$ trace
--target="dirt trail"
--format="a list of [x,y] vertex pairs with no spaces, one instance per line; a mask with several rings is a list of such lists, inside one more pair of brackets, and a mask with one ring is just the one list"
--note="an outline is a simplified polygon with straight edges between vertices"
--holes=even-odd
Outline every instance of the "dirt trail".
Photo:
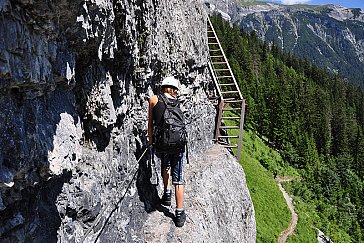
[[282,193],[291,212],[292,218],[288,228],[281,232],[281,233],[278,239],[278,243],[285,243],[288,237],[289,236],[293,234],[297,224],[298,220],[298,215],[295,213],[294,208],[292,201],[292,199],[284,189],[280,182],[283,182],[290,181],[297,178],[291,177],[276,177],[276,179],[275,179]]

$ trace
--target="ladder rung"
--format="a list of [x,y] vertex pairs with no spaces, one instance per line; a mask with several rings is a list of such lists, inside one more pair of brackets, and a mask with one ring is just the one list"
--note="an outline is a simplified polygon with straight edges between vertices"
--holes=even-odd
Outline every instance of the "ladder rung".
[[226,62],[212,62],[212,64],[226,64]]
[[222,119],[228,120],[239,119],[241,118],[239,117],[222,117]]
[[235,83],[226,83],[228,84],[224,83],[221,83],[218,85],[223,86],[235,86]]
[[231,71],[228,69],[213,69],[216,71]]
[[232,76],[217,76],[217,78],[232,78]]
[[235,97],[226,97],[222,99],[224,99],[224,101],[226,101],[233,100],[233,101],[238,99]]
[[214,36],[209,36],[207,37],[211,39],[212,38],[216,39],[216,37]]
[[209,56],[212,58],[221,58],[225,56],[222,55],[219,55],[215,56]]
[[241,103],[244,101],[242,100],[228,100],[224,103]]
[[226,148],[236,148],[239,146],[235,145],[222,145]]
[[236,110],[240,110],[243,108],[223,108],[223,111],[231,111]]
[[218,136],[218,138],[239,138],[239,136],[233,135],[230,135],[226,136]]
[[225,140],[226,141],[224,141],[220,139],[221,140],[218,139],[216,140],[220,143],[218,144],[227,145],[227,146],[231,144]]
[[239,93],[239,91],[235,90],[237,91],[226,91],[220,92],[223,94],[230,94]]
[[240,129],[240,127],[238,126],[220,126],[221,129]]
[[216,45],[220,43],[215,42],[211,42],[207,44],[212,45]]
[[210,53],[212,51],[222,51],[219,49],[210,49]]

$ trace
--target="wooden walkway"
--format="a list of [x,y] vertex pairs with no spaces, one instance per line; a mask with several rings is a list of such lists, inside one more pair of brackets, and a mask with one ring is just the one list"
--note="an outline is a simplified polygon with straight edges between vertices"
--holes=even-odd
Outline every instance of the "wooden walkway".
[[[218,97],[214,97],[218,100],[218,116],[215,137],[215,141],[223,145],[227,148],[237,148],[237,159],[240,160],[242,145],[242,138],[245,110],[245,101],[240,91],[239,87],[220,43],[217,35],[209,18],[207,20],[208,45],[210,57],[209,68],[217,89]],[[233,120],[235,125],[226,125],[226,121]],[[237,130],[234,133],[233,130]]]

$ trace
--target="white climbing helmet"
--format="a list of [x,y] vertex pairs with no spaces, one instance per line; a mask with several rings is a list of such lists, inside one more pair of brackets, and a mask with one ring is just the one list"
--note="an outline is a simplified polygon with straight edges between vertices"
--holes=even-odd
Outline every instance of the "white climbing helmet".
[[161,84],[161,86],[171,86],[176,88],[179,89],[179,81],[172,76],[171,76],[164,78],[164,79]]

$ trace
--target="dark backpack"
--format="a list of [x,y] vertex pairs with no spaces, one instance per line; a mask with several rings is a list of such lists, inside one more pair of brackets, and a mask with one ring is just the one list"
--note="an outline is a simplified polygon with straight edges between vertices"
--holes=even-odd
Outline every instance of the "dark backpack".
[[184,115],[180,108],[180,103],[178,99],[174,101],[170,101],[165,94],[162,93],[158,96],[159,100],[164,102],[166,108],[163,114],[160,124],[156,124],[154,131],[154,146],[158,153],[172,154],[181,153],[185,152],[185,148],[187,143],[187,134]]

